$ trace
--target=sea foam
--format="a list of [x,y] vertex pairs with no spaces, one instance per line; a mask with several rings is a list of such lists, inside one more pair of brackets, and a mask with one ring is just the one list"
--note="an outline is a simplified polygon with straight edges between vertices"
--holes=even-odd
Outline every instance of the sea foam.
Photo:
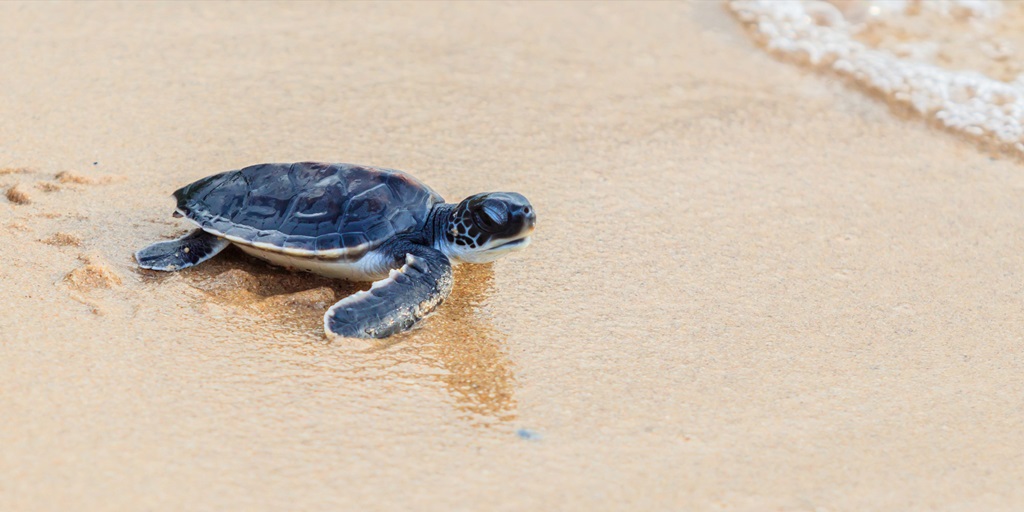
[[[872,46],[856,38],[876,25],[884,24],[887,17],[926,16],[946,17],[969,28],[974,34],[989,34],[1004,15],[1006,4],[996,1],[957,0],[846,2],[835,4],[821,0],[780,1],[775,0],[729,0],[727,4],[730,10],[769,51],[819,70],[829,71],[845,77],[892,102],[906,106],[923,117],[982,142],[1004,148],[1024,158],[1024,72],[1004,82],[974,70],[953,70],[928,61],[938,41],[919,41],[898,47],[900,51]],[[1012,55],[1012,45],[1003,40],[989,38],[977,46],[992,59],[1005,60]]]

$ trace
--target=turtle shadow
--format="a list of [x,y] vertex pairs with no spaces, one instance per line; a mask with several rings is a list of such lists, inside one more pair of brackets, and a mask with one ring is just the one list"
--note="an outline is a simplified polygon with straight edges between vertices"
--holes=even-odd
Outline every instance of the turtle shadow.
[[[251,313],[273,325],[279,326],[282,333],[292,333],[301,337],[323,339],[323,315],[327,308],[342,298],[368,287],[370,283],[361,283],[329,278],[309,273],[291,271],[269,264],[245,254],[240,250],[231,246],[215,257],[195,267],[179,272],[148,277],[158,282],[177,276],[185,279],[191,287],[200,290],[212,303]],[[153,272],[141,271],[148,275]]]
[[194,280],[198,288],[213,292],[225,289],[229,283],[225,282],[222,287],[216,280],[224,279],[224,275],[243,272],[254,278],[241,283],[243,288],[262,298],[297,293],[323,287],[328,288],[338,294],[338,300],[365,287],[369,284],[329,278],[310,273],[293,271],[279,267],[250,256],[232,245],[215,257],[191,269]]

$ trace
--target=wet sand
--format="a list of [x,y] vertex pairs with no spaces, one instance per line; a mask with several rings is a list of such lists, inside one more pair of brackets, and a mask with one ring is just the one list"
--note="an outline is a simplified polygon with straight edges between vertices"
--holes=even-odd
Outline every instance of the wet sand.
[[[1024,357],[1024,237],[1024,169],[1019,161],[990,154],[832,80],[778,61],[760,50],[720,3],[629,4],[0,4],[0,235],[0,296],[0,510],[927,510],[1013,510],[1024,503]],[[130,254],[143,244],[183,233],[188,226],[171,216],[170,191],[199,177],[261,161],[354,161],[411,171],[452,201],[483,190],[516,190],[531,199],[539,213],[538,232],[529,250],[487,266],[458,268],[455,294],[422,328],[372,347],[324,339],[319,321],[328,304],[359,286],[284,273],[232,250],[194,270],[164,276],[136,270]]]

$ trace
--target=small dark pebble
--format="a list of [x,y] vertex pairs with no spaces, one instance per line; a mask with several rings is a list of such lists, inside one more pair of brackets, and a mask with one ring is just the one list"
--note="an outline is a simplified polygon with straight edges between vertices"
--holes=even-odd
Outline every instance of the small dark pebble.
[[93,165],[98,165],[98,162],[93,162]]
[[540,433],[528,429],[522,428],[516,431],[516,433],[519,438],[532,441],[540,440],[542,437]]

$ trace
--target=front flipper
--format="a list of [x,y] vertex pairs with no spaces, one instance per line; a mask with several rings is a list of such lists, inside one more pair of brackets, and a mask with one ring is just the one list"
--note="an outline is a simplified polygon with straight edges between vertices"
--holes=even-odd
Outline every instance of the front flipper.
[[136,252],[135,257],[140,267],[147,269],[166,271],[176,271],[196,265],[213,257],[226,248],[231,242],[210,234],[201,229],[197,229],[178,239],[154,243]]
[[445,255],[429,246],[408,245],[394,252],[405,252],[405,263],[399,270],[392,270],[387,278],[374,282],[369,290],[355,293],[338,302],[327,311],[324,318],[325,331],[339,336],[355,338],[384,338],[410,328],[447,298],[451,291],[453,282],[451,263]]

